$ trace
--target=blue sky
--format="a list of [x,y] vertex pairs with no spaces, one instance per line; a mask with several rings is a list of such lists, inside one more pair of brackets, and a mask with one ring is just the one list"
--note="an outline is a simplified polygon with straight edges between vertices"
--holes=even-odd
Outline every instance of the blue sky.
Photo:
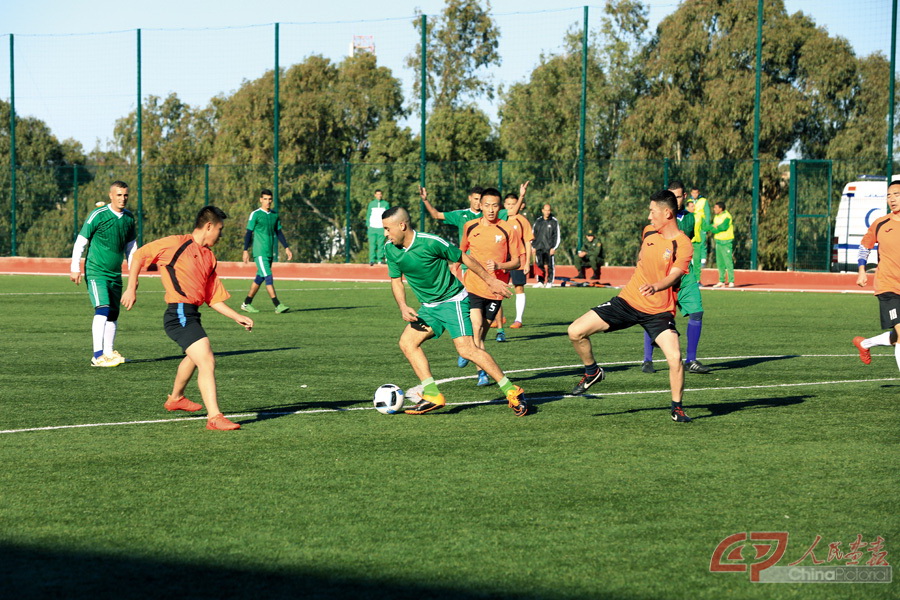
[[[315,52],[337,61],[347,54],[353,35],[372,36],[380,63],[389,67],[403,82],[408,96],[413,73],[403,65],[405,57],[414,50],[416,35],[411,23],[416,7],[428,15],[439,15],[444,0],[411,1],[253,2],[229,0],[157,0],[153,3],[92,0],[82,3],[54,0],[7,1],[0,7],[0,98],[8,100],[9,33],[15,33],[16,113],[45,120],[59,138],[75,137],[88,149],[109,139],[114,121],[136,107],[135,81],[136,29],[142,28],[142,96],[175,93],[194,106],[204,106],[213,95],[233,92],[244,79],[254,79],[273,66],[273,23],[281,22],[280,65],[287,66]],[[499,87],[524,79],[543,53],[558,52],[566,30],[582,21],[583,5],[554,0],[493,0],[491,9],[501,30],[502,65],[489,75]],[[847,38],[860,56],[879,50],[887,56],[890,49],[891,0],[785,0],[789,12],[803,11],[831,33]],[[651,28],[679,6],[675,0],[649,0]],[[598,27],[603,4],[590,4],[590,28]],[[489,114],[496,116],[497,101],[484,103]]]

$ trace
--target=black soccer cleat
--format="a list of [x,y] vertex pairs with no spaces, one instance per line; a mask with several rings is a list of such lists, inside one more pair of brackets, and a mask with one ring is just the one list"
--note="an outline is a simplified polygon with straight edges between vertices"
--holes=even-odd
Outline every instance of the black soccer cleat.
[[688,372],[692,373],[705,374],[710,373],[711,371],[710,367],[704,365],[696,360],[684,363],[686,368]]
[[572,390],[572,395],[579,395],[585,393],[593,384],[603,380],[605,376],[603,369],[598,367],[598,372],[592,376],[585,374]]
[[644,361],[641,368],[642,372],[650,374],[655,373],[656,371],[653,365],[652,361]]
[[693,420],[688,416],[684,412],[683,406],[679,405],[673,407],[671,411],[671,417],[673,421],[678,422],[690,422]]

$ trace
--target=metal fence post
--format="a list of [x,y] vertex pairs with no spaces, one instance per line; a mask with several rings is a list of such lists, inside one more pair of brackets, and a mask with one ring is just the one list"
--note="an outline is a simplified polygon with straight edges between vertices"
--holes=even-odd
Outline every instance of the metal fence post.
[[891,182],[893,174],[893,147],[895,108],[895,81],[896,59],[897,26],[898,10],[898,0],[893,0],[892,5],[892,28],[890,66],[889,85],[889,95],[888,100],[889,110],[887,144],[887,170],[886,172],[888,183]]
[[204,206],[209,206],[209,164],[204,164]]
[[795,253],[796,243],[796,221],[797,199],[797,188],[799,184],[797,177],[797,161],[793,158],[790,163],[789,198],[788,228],[787,267],[789,271],[795,270],[795,265],[796,257]]
[[17,210],[16,201],[17,194],[16,173],[16,141],[15,134],[16,130],[15,115],[15,88],[14,65],[14,36],[10,33],[10,145],[11,204],[11,223],[10,227],[11,251],[11,256],[17,256],[16,227],[16,214]]
[[275,45],[274,54],[275,63],[274,74],[274,117],[273,122],[274,146],[273,150],[274,160],[273,185],[273,210],[277,212],[279,204],[279,181],[280,159],[280,76],[279,53],[280,40],[279,23],[275,23],[275,37],[274,41]]
[[139,247],[143,245],[143,227],[144,223],[143,204],[143,195],[142,146],[142,103],[141,80],[141,29],[137,29],[137,98],[136,121],[137,130],[136,134],[137,142],[136,152],[137,172],[137,193],[138,197],[137,210],[138,223],[137,228],[137,239]]
[[346,160],[344,161],[345,175],[345,263],[351,262],[351,164]]
[[[420,187],[426,187],[426,113],[427,89],[427,16],[423,14],[421,17],[421,41],[420,76],[421,80],[420,101],[420,118],[421,122],[420,143]],[[420,199],[420,230],[424,231],[425,227],[425,216],[426,210],[424,205],[424,201]]]
[[756,46],[755,79],[754,126],[753,161],[753,182],[751,228],[752,243],[751,250],[751,269],[756,271],[758,264],[758,229],[760,198],[760,164],[759,160],[760,128],[761,80],[762,26],[763,22],[763,0],[758,0],[757,13],[757,35]]
[[77,237],[79,232],[78,223],[78,189],[79,185],[78,180],[79,179],[78,164],[75,164],[73,168],[73,242]]
[[577,250],[581,250],[582,246],[584,223],[585,148],[586,110],[587,83],[589,7],[584,5],[584,17],[582,41],[582,69],[579,142],[578,177],[578,207]]

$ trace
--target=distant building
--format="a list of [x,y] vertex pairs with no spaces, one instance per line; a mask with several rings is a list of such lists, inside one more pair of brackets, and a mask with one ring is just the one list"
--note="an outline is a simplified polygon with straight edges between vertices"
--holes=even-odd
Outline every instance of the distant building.
[[374,36],[358,36],[354,35],[350,47],[350,55],[351,57],[361,53],[366,53],[376,55]]

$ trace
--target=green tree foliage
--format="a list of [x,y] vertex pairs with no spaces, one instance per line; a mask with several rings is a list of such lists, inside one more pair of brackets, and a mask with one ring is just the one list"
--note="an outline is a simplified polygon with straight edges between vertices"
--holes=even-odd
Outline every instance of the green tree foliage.
[[[44,122],[32,117],[23,118],[16,116],[17,195],[16,200],[17,254],[29,256],[55,256],[59,254],[60,243],[68,243],[72,239],[65,240],[60,236],[37,238],[42,234],[32,231],[44,213],[64,211],[73,191],[73,165],[84,165],[85,159],[80,144],[72,140],[58,141]],[[9,254],[11,250],[11,177],[9,168],[11,157],[11,140],[9,128],[4,126],[0,136],[0,188],[4,191],[2,195],[4,210],[0,211],[0,253]],[[0,123],[8,124],[10,120],[10,104],[0,100]],[[89,181],[89,175],[83,171],[85,182]]]
[[[427,52],[426,56],[427,78],[426,83],[427,95],[435,107],[450,107],[457,108],[482,98],[492,99],[494,91],[492,83],[482,72],[487,67],[500,64],[501,60],[498,51],[500,33],[489,13],[491,8],[489,1],[483,8],[479,0],[447,0],[444,9],[438,18],[427,19],[426,26]],[[407,66],[414,69],[416,73],[414,92],[418,99],[421,91],[421,42],[419,42],[414,53],[407,58]],[[412,21],[421,38],[421,18]]]

